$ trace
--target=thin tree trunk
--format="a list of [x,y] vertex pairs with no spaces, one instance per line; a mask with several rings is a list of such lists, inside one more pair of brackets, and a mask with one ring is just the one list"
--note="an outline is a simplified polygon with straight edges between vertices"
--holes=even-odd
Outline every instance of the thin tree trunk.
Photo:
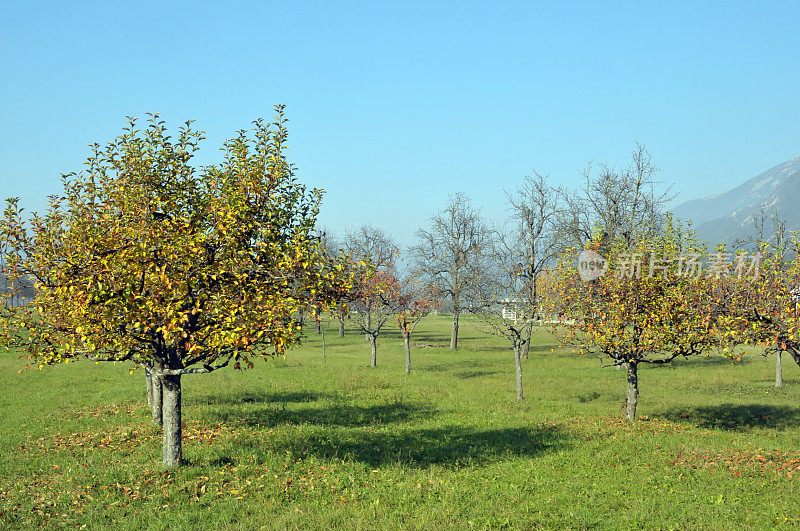
[[377,363],[377,338],[373,335],[369,333],[368,337],[370,341],[371,349],[371,360],[370,367],[376,367]]
[[324,328],[321,332],[322,338],[322,347],[323,361],[326,362],[326,348],[325,339]]
[[[365,322],[366,326],[364,327],[368,330],[371,329],[371,314],[372,313],[368,312],[365,318]],[[371,335],[370,333],[366,332],[365,333],[365,337],[366,341],[370,341]]]
[[165,375],[161,377],[163,381],[164,415],[162,453],[162,463],[165,468],[176,468],[180,466],[182,461],[181,405],[181,376]]
[[344,338],[345,336],[345,330],[344,321],[340,316],[339,319],[339,323],[338,334],[339,338]]
[[788,348],[786,352],[791,355],[792,359],[800,366],[800,351],[799,351],[795,348],[791,346],[788,346]]
[[406,375],[409,375],[411,371],[411,354],[410,341],[411,333],[409,332],[404,335],[404,339],[406,355]]
[[153,387],[152,372],[149,366],[145,366],[146,388],[147,397],[147,401],[148,407],[152,409],[153,405]]
[[163,386],[162,377],[151,372],[152,386],[152,401],[151,405],[152,415],[152,424],[157,427],[162,427],[163,423]]
[[782,351],[778,350],[776,354],[776,374],[775,387],[783,387],[782,368]]
[[454,309],[452,327],[451,341],[450,346],[450,351],[458,349],[458,332],[460,311]]
[[514,346],[515,364],[516,382],[517,400],[520,401],[524,400],[523,389],[522,376],[521,353],[521,345],[515,344]]
[[638,403],[639,390],[638,389],[638,365],[635,361],[627,363],[627,389],[626,412],[626,417],[630,422],[636,419],[636,410]]
[[320,320],[317,320],[316,325],[317,333],[318,335],[323,333],[322,330],[322,325]]
[[529,356],[530,345],[532,334],[532,326],[534,325],[530,322],[525,325],[524,331],[524,337],[525,341],[522,347],[522,357],[527,360]]

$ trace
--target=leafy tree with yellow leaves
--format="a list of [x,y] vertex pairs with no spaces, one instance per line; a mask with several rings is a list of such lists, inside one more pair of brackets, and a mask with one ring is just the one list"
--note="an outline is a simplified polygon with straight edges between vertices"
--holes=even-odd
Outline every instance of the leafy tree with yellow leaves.
[[155,114],[142,130],[132,117],[120,136],[103,147],[96,144],[82,171],[64,176],[64,196],[52,198],[47,212],[25,221],[17,199],[10,199],[0,226],[0,254],[4,255],[7,278],[33,278],[37,294],[28,306],[0,305],[0,336],[7,347],[24,348],[32,366],[36,367],[82,359],[125,362],[151,367],[154,385],[163,385],[163,466],[172,468],[181,464],[181,377],[186,374],[211,372],[232,364],[236,368],[252,367],[252,359],[281,353],[301,339],[301,313],[311,305],[331,304],[350,288],[344,261],[325,260],[313,231],[323,191],[306,189],[295,177],[295,169],[286,159],[287,130],[283,107],[278,105],[274,122],[255,121],[251,132],[243,131],[223,144],[224,160],[218,165],[197,168],[190,163],[204,135],[187,122],[173,140]]
[[569,345],[585,353],[595,354],[627,369],[627,398],[625,404],[626,418],[635,419],[639,393],[638,367],[642,364],[666,364],[680,356],[686,357],[704,353],[724,343],[722,316],[726,314],[729,303],[718,281],[699,265],[704,258],[705,246],[698,242],[691,228],[668,216],[663,228],[653,236],[637,240],[630,246],[615,245],[605,258],[609,266],[604,275],[590,281],[581,281],[571,258],[563,258],[554,274],[548,276],[547,312],[559,318],[553,328],[564,344]]
[[763,240],[757,243],[757,252],[760,257],[758,270],[748,271],[749,275],[743,279],[730,277],[720,284],[726,301],[724,317],[726,346],[730,347],[741,344],[765,347],[765,353],[775,353],[778,358],[776,374],[776,386],[782,385],[780,354],[786,351],[800,366],[800,237],[797,232],[792,232],[774,242]]

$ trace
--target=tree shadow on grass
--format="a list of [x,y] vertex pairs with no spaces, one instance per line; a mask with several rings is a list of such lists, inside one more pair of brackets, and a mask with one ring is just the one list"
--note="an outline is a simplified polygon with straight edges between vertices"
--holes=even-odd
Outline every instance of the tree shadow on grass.
[[[450,338],[449,334],[446,336],[439,334],[422,331],[416,331],[412,333],[411,340],[412,342],[424,343],[433,345],[438,348],[449,348],[450,344]],[[402,338],[398,331],[398,335],[402,340]],[[459,336],[459,340],[462,340],[461,336]]]
[[251,427],[272,427],[282,425],[309,425],[339,427],[356,427],[394,424],[429,417],[436,413],[433,409],[425,406],[413,405],[398,402],[368,406],[358,406],[334,403],[322,406],[297,407],[287,408],[285,404],[249,404],[243,409],[240,404],[232,404],[228,407],[211,412],[211,416],[223,422],[242,423]]
[[[427,341],[434,343],[439,343],[448,348],[449,348],[451,339],[451,332],[449,328],[446,332],[423,330],[418,330],[413,333],[412,338]],[[473,328],[463,327],[459,329],[458,340],[459,346],[465,346],[462,342],[485,339],[487,335]]]
[[707,356],[703,355],[697,355],[686,358],[676,358],[677,363],[676,366],[720,366],[743,365],[750,364],[756,356],[746,356],[741,358],[741,361],[734,361],[729,358],[724,357],[720,355],[711,355]]
[[187,404],[191,403],[221,405],[238,405],[252,403],[256,404],[271,403],[285,404],[286,403],[303,403],[312,402],[335,397],[332,394],[309,391],[285,392],[245,391],[229,392],[222,396],[216,395],[187,400]]
[[550,353],[550,350],[554,350],[557,348],[559,348],[558,345],[552,344],[531,344],[529,351],[530,355],[546,353]]
[[443,372],[456,371],[460,369],[465,370],[476,370],[494,365],[494,361],[492,360],[483,361],[469,360],[462,360],[464,361],[438,363],[420,364],[417,368],[418,371]]
[[[501,344],[491,344],[483,345],[478,349],[482,352],[499,352],[506,353],[513,359],[514,354],[513,351],[513,346],[510,341],[505,341]],[[529,359],[545,353],[550,354],[549,350],[557,348],[555,346],[547,345],[531,345],[529,352]],[[574,353],[570,353],[573,357],[577,354]]]
[[480,465],[504,459],[523,457],[535,457],[566,446],[566,435],[559,429],[551,426],[479,430],[461,426],[449,426],[443,428],[412,430],[397,432],[371,432],[363,430],[349,430],[345,433],[340,432],[312,434],[301,439],[293,439],[277,450],[299,456],[312,455],[323,458],[333,458],[364,463],[372,467],[390,464],[399,464],[422,468],[438,465],[454,468],[471,465]]
[[462,371],[456,374],[457,377],[461,379],[466,379],[477,378],[486,376],[490,376],[500,374],[501,371],[475,370],[471,371]]
[[718,429],[732,431],[746,431],[754,428],[785,429],[800,426],[800,409],[781,406],[775,406],[756,404],[722,404],[718,406],[684,408],[662,413],[655,416],[679,423],[689,423],[703,428]]
[[481,352],[500,352],[507,353],[513,360],[513,345],[509,342],[505,342],[502,344],[486,344],[479,347],[478,350]]

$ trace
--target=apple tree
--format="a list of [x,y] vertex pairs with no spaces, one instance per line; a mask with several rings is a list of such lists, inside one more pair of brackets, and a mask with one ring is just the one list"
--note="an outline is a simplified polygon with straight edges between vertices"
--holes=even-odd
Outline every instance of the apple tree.
[[669,363],[679,356],[685,357],[706,353],[713,348],[723,345],[726,326],[720,326],[727,307],[725,295],[713,275],[713,259],[706,261],[704,246],[696,239],[692,230],[668,216],[663,229],[648,238],[636,239],[634,245],[612,249],[604,259],[608,261],[608,270],[600,277],[584,281],[579,276],[573,260],[565,258],[548,278],[547,310],[554,318],[553,330],[565,345],[610,361],[612,366],[624,366],[627,370],[627,398],[625,402],[626,418],[635,420],[639,394],[639,366],[645,364],[659,365]]
[[411,373],[411,338],[414,331],[419,322],[432,311],[441,305],[441,291],[437,285],[423,282],[411,274],[400,282],[397,298],[397,308],[395,314],[396,321],[404,340],[406,359],[406,366],[405,371],[407,375]]
[[251,131],[242,131],[223,144],[224,160],[212,166],[194,166],[192,160],[204,135],[187,122],[173,139],[157,115],[152,115],[144,129],[131,117],[121,135],[103,147],[95,143],[82,171],[63,176],[64,194],[53,198],[45,214],[25,219],[17,199],[10,199],[0,226],[0,254],[5,255],[6,277],[31,279],[35,282],[35,295],[29,305],[13,307],[1,305],[0,336],[7,347],[23,348],[35,368],[82,359],[133,363],[151,368],[154,381],[163,386],[163,466],[176,468],[182,461],[181,416],[181,376],[209,372],[231,365],[237,369],[252,367],[252,360],[279,354],[300,340],[301,316],[311,301],[331,301],[349,289],[344,263],[324,259],[313,231],[323,191],[302,186],[286,156],[287,130],[283,107],[278,105],[274,122],[255,121]]

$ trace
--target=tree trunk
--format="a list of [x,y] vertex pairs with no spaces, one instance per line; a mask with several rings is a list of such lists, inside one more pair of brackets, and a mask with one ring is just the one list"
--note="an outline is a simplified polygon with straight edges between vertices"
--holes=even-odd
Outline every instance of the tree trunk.
[[163,386],[162,377],[151,372],[152,390],[152,400],[151,404],[152,416],[152,424],[157,427],[162,427],[163,423]]
[[163,385],[164,412],[162,455],[162,463],[165,468],[176,468],[180,466],[182,461],[181,404],[181,376],[162,375]]
[[521,355],[521,344],[514,344],[515,365],[516,381],[517,400],[522,401],[524,397],[523,392],[522,374]]
[[404,336],[405,349],[406,355],[406,375],[409,375],[411,371],[411,355],[410,340],[411,334],[407,332]]
[[147,397],[147,401],[148,407],[152,409],[153,405],[153,386],[152,373],[149,366],[145,366],[146,388]]
[[339,324],[338,333],[339,338],[344,338],[345,336],[345,330],[344,321],[340,316],[339,320]]
[[322,347],[323,361],[326,362],[326,348],[325,339],[324,328],[321,332],[322,338]]
[[[372,313],[368,312],[365,317],[365,328],[368,330],[372,329],[371,328],[371,314]],[[365,337],[366,341],[370,341],[371,335],[370,333],[366,332],[365,333]]]
[[316,323],[317,335],[322,334],[322,325],[320,320],[317,320]]
[[451,339],[450,350],[456,350],[458,347],[458,336],[459,318],[460,312],[454,309],[453,318]]
[[376,367],[377,363],[377,338],[373,335],[369,333],[368,337],[370,341],[371,349],[371,360],[370,367]]
[[639,394],[638,385],[638,372],[637,374],[638,365],[636,361],[627,363],[627,389],[626,412],[626,418],[630,421],[635,420]]
[[527,360],[529,356],[530,345],[532,334],[532,326],[534,325],[530,322],[525,325],[524,331],[524,338],[525,342],[523,343],[522,350],[522,357]]
[[786,350],[792,357],[795,362],[800,366],[800,351],[798,351],[798,349],[793,346],[788,346],[787,350]]
[[778,350],[776,354],[776,374],[775,387],[783,387],[782,368],[782,351]]

